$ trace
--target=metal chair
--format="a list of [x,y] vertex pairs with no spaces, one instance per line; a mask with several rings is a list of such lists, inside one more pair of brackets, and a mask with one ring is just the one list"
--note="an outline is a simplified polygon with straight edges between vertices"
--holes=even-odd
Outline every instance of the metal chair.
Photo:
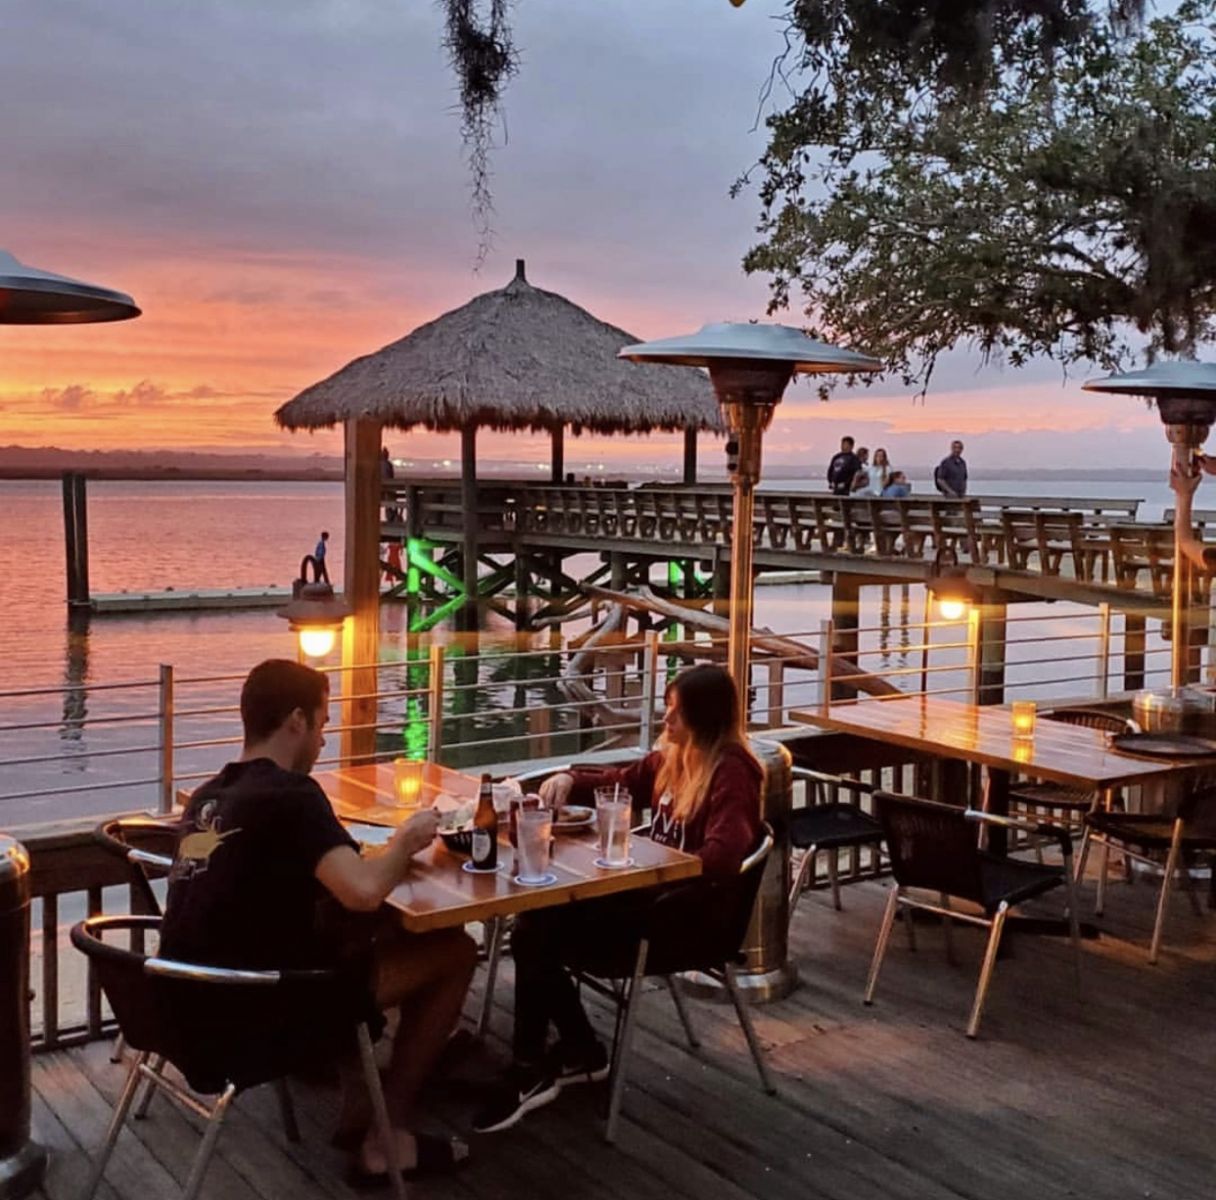
[[1096,892],[1095,913],[1103,913],[1110,846],[1114,846],[1128,859],[1159,867],[1161,854],[1166,856],[1147,962],[1157,964],[1175,873],[1181,869],[1183,885],[1197,914],[1202,912],[1189,872],[1190,859],[1196,854],[1216,854],[1216,788],[1208,787],[1191,793],[1180,801],[1175,815],[1095,811],[1087,815],[1077,865],[1077,881],[1082,879],[1091,845],[1096,842],[1102,846],[1102,861]]
[[[195,1200],[229,1107],[237,1092],[282,1078],[291,1069],[314,1062],[320,1052],[342,1049],[354,1032],[375,1116],[390,1160],[390,1178],[397,1200],[404,1200],[405,1190],[374,1057],[364,1000],[337,971],[234,970],[152,957],[103,941],[105,933],[157,933],[159,916],[99,916],[77,923],[70,932],[73,945],[87,956],[128,1044],[136,1053],[109,1127],[81,1200],[92,1200],[142,1080],[150,1092],[160,1090],[207,1122],[183,1191],[183,1200]],[[173,1065],[186,1078],[186,1088],[164,1074],[165,1064]],[[199,1097],[215,1097],[209,1105]]]
[[[126,865],[133,910],[143,915],[161,916],[161,907],[152,885],[155,880],[164,878],[172,867],[177,844],[184,830],[179,820],[161,820],[141,815],[106,819],[94,829],[94,840]],[[110,1061],[116,1063],[122,1061],[125,1047],[123,1035],[119,1033],[113,1044]],[[149,1087],[144,1100],[149,1101],[153,1090]],[[142,1115],[144,1105],[137,1107],[137,1115]]]
[[[788,899],[789,920],[791,927],[797,903],[809,875],[813,875],[816,856],[821,850],[827,854],[828,874],[835,910],[842,911],[841,895],[838,874],[839,850],[870,846],[877,856],[883,839],[883,830],[876,818],[860,809],[858,802],[827,801],[794,810],[789,819],[791,845],[803,852],[792,882]],[[851,790],[861,794],[872,794],[875,789],[862,781],[801,769],[798,776],[809,781],[818,794],[826,786]]]
[[597,947],[588,946],[585,960],[570,964],[581,982],[614,1001],[618,1008],[617,1031],[613,1047],[610,1091],[605,1140],[615,1142],[642,981],[647,977],[664,978],[691,1048],[700,1047],[676,974],[699,971],[721,983],[731,1000],[765,1092],[773,1095],[776,1090],[744,1000],[736,984],[736,970],[767,858],[773,846],[773,833],[766,823],[760,845],[744,862],[736,879],[724,884],[694,880],[660,892],[643,921],[639,940],[631,961],[619,956],[596,962]]
[[[956,920],[985,927],[990,931],[966,1035],[976,1037],[1007,916],[1014,906],[1062,885],[1067,891],[1069,931],[1073,947],[1078,987],[1080,983],[1080,948],[1078,915],[1071,867],[1072,843],[1067,829],[1043,823],[1035,825],[928,800],[879,791],[874,794],[875,810],[885,833],[894,881],[880,928],[863,1001],[871,1005],[897,909],[904,908],[909,940],[915,949],[912,910],[920,909],[940,915],[945,925],[947,954],[952,955],[952,922]],[[996,856],[978,848],[975,823],[997,825],[1056,838],[1065,859],[1063,868]],[[982,913],[962,912],[950,906],[952,898],[978,905]],[[925,890],[937,895],[937,903],[908,895],[909,889]]]
[[[1085,815],[1098,809],[1104,801],[1100,793],[1059,783],[1023,781],[1011,786],[1009,797],[1010,812],[1015,815],[1022,814],[1033,821],[1045,810],[1051,814],[1060,814],[1055,823],[1066,825],[1075,835],[1083,832]],[[1113,735],[1139,731],[1139,726],[1132,720],[1102,710],[1066,709],[1047,714],[1047,720],[1094,729]],[[1041,843],[1035,844],[1041,862]]]

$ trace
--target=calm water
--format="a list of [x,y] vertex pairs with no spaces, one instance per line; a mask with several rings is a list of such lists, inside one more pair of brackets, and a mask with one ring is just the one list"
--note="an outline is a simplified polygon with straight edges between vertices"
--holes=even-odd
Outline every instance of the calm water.
[[[58,481],[0,481],[6,533],[0,546],[0,587],[6,691],[61,687],[63,683],[114,684],[155,681],[159,663],[173,664],[179,678],[177,708],[182,714],[177,738],[200,741],[233,736],[232,716],[196,711],[235,702],[240,675],[263,657],[294,655],[293,638],[272,611],[95,618],[84,628],[70,628],[66,617],[61,493]],[[331,575],[341,587],[343,502],[341,484],[135,483],[89,482],[90,587],[97,593],[206,586],[288,586],[323,527],[331,531]],[[148,780],[155,772],[155,687],[143,687],[69,695],[0,696],[0,727],[53,721],[52,730],[0,730],[0,761],[66,753],[68,763],[0,765],[0,795],[50,786],[90,787],[101,781]],[[757,590],[757,622],[780,632],[812,632],[827,613],[827,590],[817,585],[781,585]],[[502,735],[504,720],[494,721],[494,711],[538,703],[535,688],[525,693],[497,667],[483,662],[479,681],[488,686],[469,696],[460,732],[467,738]],[[147,804],[151,784],[135,783],[121,790],[7,802],[0,810],[0,823],[11,824],[72,812],[99,812],[115,807],[115,796]],[[1087,480],[1067,488],[1072,496],[1141,497],[1144,517],[1158,517],[1171,498],[1166,485]],[[403,609],[387,606],[383,611],[382,660],[403,663],[391,683],[420,682],[405,663],[426,646],[405,635]],[[200,747],[179,754],[178,772],[211,770],[229,754],[229,747]],[[898,627],[888,635],[871,634],[864,641],[889,651],[869,666],[905,666]],[[976,493],[1043,495],[1046,484],[978,481]],[[481,636],[481,654],[514,644],[514,636],[499,622]],[[879,625],[881,600],[876,588],[862,615],[862,626]],[[893,624],[899,626],[900,588],[885,597]],[[771,480],[769,488],[818,487],[818,481]],[[106,724],[107,718],[147,713],[144,724]],[[1052,621],[1064,617],[1070,606],[1034,606]],[[536,673],[554,673],[557,659],[547,655],[534,663]],[[123,747],[137,752],[98,758],[87,753]],[[914,589],[910,599],[911,620],[918,620],[922,602]],[[522,716],[510,727],[524,729]]]

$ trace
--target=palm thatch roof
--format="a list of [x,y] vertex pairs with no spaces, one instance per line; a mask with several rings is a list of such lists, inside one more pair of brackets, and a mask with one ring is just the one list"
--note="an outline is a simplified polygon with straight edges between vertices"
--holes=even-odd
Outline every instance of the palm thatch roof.
[[515,278],[503,288],[482,294],[374,353],[355,359],[330,377],[306,389],[275,412],[277,424],[290,430],[323,428],[352,418],[373,419],[402,430],[419,425],[441,432],[473,427],[544,430],[569,425],[575,432],[626,433],[687,429],[720,431],[724,428],[708,376],[697,368],[676,368],[662,371],[616,358],[619,350],[637,340],[630,333],[603,322],[560,295],[534,287],[525,279],[523,260],[518,260]]

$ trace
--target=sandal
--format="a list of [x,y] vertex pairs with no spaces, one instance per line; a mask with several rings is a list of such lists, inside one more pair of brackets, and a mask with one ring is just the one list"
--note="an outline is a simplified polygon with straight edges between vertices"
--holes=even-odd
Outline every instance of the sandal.
[[[417,1165],[401,1170],[401,1177],[407,1182],[411,1182],[452,1173],[469,1161],[469,1149],[467,1143],[460,1139],[417,1133],[415,1137]],[[347,1177],[348,1184],[359,1191],[387,1186],[389,1182],[389,1172],[374,1172],[365,1170],[356,1159],[350,1166]]]

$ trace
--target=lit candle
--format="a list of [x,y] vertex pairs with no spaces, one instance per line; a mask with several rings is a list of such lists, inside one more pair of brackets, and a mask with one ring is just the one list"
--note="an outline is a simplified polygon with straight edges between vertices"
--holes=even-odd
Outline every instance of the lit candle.
[[1034,737],[1036,718],[1036,706],[1033,700],[1020,700],[1012,703],[1012,719],[1013,735],[1015,739],[1030,740]]
[[396,758],[394,762],[394,785],[397,805],[401,807],[416,808],[420,803],[424,762],[402,758]]

